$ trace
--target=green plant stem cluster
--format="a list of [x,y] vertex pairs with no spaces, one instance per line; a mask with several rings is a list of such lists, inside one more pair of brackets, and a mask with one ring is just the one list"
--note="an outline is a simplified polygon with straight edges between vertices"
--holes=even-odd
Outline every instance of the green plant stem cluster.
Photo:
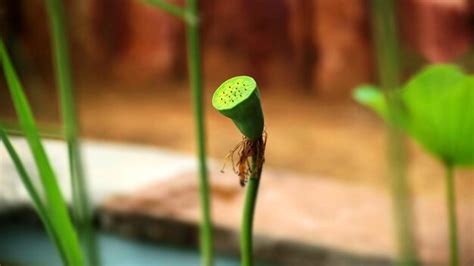
[[[50,22],[56,77],[59,89],[61,111],[63,118],[64,134],[67,144],[73,198],[72,202],[76,228],[72,226],[68,212],[55,175],[40,140],[40,134],[35,122],[28,102],[8,56],[6,49],[1,42],[1,48],[2,64],[20,124],[19,130],[12,133],[24,134],[29,144],[42,180],[42,189],[38,190],[34,185],[24,166],[10,141],[4,128],[0,126],[0,136],[10,155],[20,177],[32,200],[36,210],[48,233],[58,249],[64,264],[77,266],[86,265],[96,266],[100,265],[97,244],[92,223],[92,211],[90,206],[86,183],[83,172],[79,139],[78,134],[78,125],[75,107],[71,69],[69,58],[63,6],[60,0],[45,0]],[[84,245],[81,250],[75,229],[77,229]],[[46,197],[46,203],[41,199]]]
[[65,265],[84,266],[84,260],[76,233],[69,215],[65,201],[59,187],[56,176],[42,144],[38,130],[30,107],[21,84],[12,65],[8,54],[2,40],[0,40],[0,53],[1,61],[4,73],[18,119],[24,135],[28,143],[36,165],[41,181],[41,189],[36,188],[32,179],[28,174],[16,151],[9,140],[3,127],[0,124],[0,135],[7,150],[14,163],[20,177],[31,197],[35,207],[48,233],[56,245],[63,261]]

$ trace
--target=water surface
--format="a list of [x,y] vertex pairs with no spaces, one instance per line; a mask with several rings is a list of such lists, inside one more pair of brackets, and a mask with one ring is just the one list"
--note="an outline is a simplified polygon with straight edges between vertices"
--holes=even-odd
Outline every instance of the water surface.
[[[158,244],[127,239],[121,237],[110,233],[100,232],[99,237],[102,255],[103,266],[139,266],[144,265],[185,266],[200,266],[200,261],[198,251],[193,249],[188,249]],[[18,265],[49,266],[62,265],[55,248],[50,242],[46,234],[40,229],[32,226],[18,225],[6,225],[2,224],[0,227],[0,265]],[[236,258],[227,256],[218,256],[216,262],[216,266],[238,266],[240,261]]]

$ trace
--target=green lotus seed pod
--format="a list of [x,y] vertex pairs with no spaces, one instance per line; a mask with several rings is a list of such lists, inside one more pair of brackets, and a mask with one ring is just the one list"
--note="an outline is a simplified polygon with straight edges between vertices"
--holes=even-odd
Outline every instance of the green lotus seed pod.
[[214,108],[227,117],[233,120],[233,121],[243,135],[252,140],[257,139],[262,136],[264,125],[264,118],[260,100],[260,94],[256,82],[252,77],[246,76],[237,76],[227,80],[219,86],[213,95],[212,102]]

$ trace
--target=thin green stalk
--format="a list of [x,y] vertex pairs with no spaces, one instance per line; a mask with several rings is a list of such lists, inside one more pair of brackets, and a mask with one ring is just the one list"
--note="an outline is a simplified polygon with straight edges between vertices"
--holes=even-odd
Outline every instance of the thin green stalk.
[[185,19],[186,17],[186,9],[173,4],[167,2],[162,0],[143,0],[146,2],[152,5],[154,5],[158,7],[164,11],[170,14],[180,18]]
[[186,0],[187,8],[182,8],[162,0],[144,0],[147,2],[160,8],[165,11],[182,19],[186,24],[188,63],[189,80],[191,85],[193,106],[194,111],[198,161],[198,167],[201,211],[200,238],[200,248],[202,265],[209,266],[214,265],[213,239],[213,235],[211,219],[211,210],[209,186],[206,157],[206,151],[205,128],[203,113],[203,92],[200,47],[198,17],[199,13],[198,0]]
[[[212,98],[212,106],[223,115],[231,119],[245,138],[238,145],[239,151],[237,163],[233,165],[234,169],[239,169],[239,182],[242,187],[247,184],[247,188],[242,219],[241,230],[241,265],[245,266],[249,266],[253,265],[252,243],[253,229],[253,220],[261,173],[265,159],[264,156],[267,138],[267,135],[264,129],[264,117],[260,99],[260,94],[257,83],[251,76],[237,76],[224,81],[215,91]],[[252,157],[250,169],[246,169],[249,157]],[[229,154],[230,158],[234,155],[235,149]]]
[[[249,179],[247,186],[242,220],[241,231],[242,229],[241,236],[240,244],[241,252],[241,266],[250,266],[254,265],[253,260],[253,223],[255,210],[259,187],[262,168],[253,174]],[[255,171],[256,165],[256,159],[252,157],[252,170]]]
[[[196,139],[198,147],[199,180],[201,213],[200,238],[200,246],[202,265],[209,266],[214,265],[213,242],[213,236],[211,218],[211,213],[209,185],[206,158],[206,151],[205,128],[203,110],[203,91],[202,70],[200,50],[199,27],[198,23],[187,23],[186,32],[187,30],[187,47],[189,70],[189,78],[191,86],[195,121]],[[187,0],[187,10],[193,17],[197,17],[199,13],[198,0]]]
[[[60,134],[44,132],[39,129],[41,138],[54,139],[60,140],[64,140],[64,136],[63,136]],[[23,132],[19,129],[8,128],[4,130],[10,135],[19,136],[24,136]]]
[[[389,125],[388,134],[388,149],[389,171],[391,183],[391,190],[398,244],[399,254],[399,264],[404,265],[418,265],[413,225],[413,212],[411,206],[411,197],[406,175],[406,146],[401,129],[397,128],[394,123]],[[388,111],[391,121],[395,121],[399,119],[399,114],[402,107],[401,100],[398,95],[394,91],[399,88],[401,72],[400,62],[399,45],[394,8],[394,4],[393,0],[372,0],[372,17],[374,38],[377,54],[377,61],[381,85],[383,87],[388,105]]]
[[40,219],[45,227],[46,231],[49,236],[55,243],[59,253],[63,261],[66,261],[66,252],[64,251],[65,247],[61,243],[60,239],[54,229],[49,216],[40,196],[35,187],[30,176],[28,174],[24,165],[15,149],[12,144],[4,128],[0,124],[0,138],[2,141],[14,164],[18,174],[30,197],[31,197],[33,205],[38,213]]
[[72,190],[72,208],[78,232],[81,239],[88,263],[95,266],[100,264],[97,248],[97,243],[92,223],[92,209],[90,205],[87,185],[83,171],[79,137],[78,136],[78,122],[74,98],[74,94],[70,60],[69,61],[68,44],[65,26],[64,12],[62,4],[60,0],[46,0],[47,8],[50,21],[51,34],[55,61],[55,72],[60,94],[60,103],[66,141],[68,148],[68,153]]
[[455,187],[454,170],[452,165],[446,164],[445,168],[446,172],[446,189],[448,217],[449,229],[450,256],[450,266],[458,266],[459,264],[458,238],[456,207],[456,198]]
[[20,82],[14,69],[2,40],[0,40],[0,53],[3,69],[7,83],[18,118],[22,129],[30,148],[43,186],[46,199],[46,206],[47,212],[50,217],[55,217],[50,220],[63,246],[67,247],[65,264],[74,266],[79,265],[83,265],[83,259],[78,239],[70,218],[64,199],[58,184],[57,179],[41,141],[38,129],[35,122],[31,109]]
[[[40,134],[42,138],[58,139],[64,139],[64,136],[62,134],[62,130],[59,128],[52,125],[38,123],[38,128],[40,132]],[[21,127],[17,122],[1,120],[0,118],[0,125],[2,125],[5,131],[10,135],[14,135],[23,136],[23,131],[22,133]]]

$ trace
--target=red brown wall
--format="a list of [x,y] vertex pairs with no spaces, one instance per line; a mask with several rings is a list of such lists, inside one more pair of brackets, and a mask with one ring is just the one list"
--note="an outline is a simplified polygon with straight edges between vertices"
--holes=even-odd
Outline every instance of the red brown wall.
[[[246,73],[253,75],[268,88],[273,88],[272,84],[285,82],[285,89],[312,92],[320,96],[331,97],[347,96],[354,86],[374,80],[374,64],[370,33],[369,0],[238,0],[231,1],[201,0],[201,18],[204,62],[206,78],[220,80],[231,75]],[[117,82],[137,83],[158,80],[170,80],[185,77],[186,59],[184,25],[178,19],[155,8],[145,5],[140,0],[87,0],[77,1],[67,0],[68,21],[75,64],[78,71],[91,73],[101,78],[108,77]],[[401,33],[407,48],[416,51],[429,61],[443,62],[463,54],[470,48],[471,36],[472,5],[466,0],[439,1],[435,0],[400,0]],[[49,39],[45,15],[41,0],[29,1],[3,0],[4,8],[6,2],[18,3],[23,29],[19,32],[24,51],[34,64],[43,68],[50,66]],[[169,0],[174,4],[183,5],[183,0]]]

